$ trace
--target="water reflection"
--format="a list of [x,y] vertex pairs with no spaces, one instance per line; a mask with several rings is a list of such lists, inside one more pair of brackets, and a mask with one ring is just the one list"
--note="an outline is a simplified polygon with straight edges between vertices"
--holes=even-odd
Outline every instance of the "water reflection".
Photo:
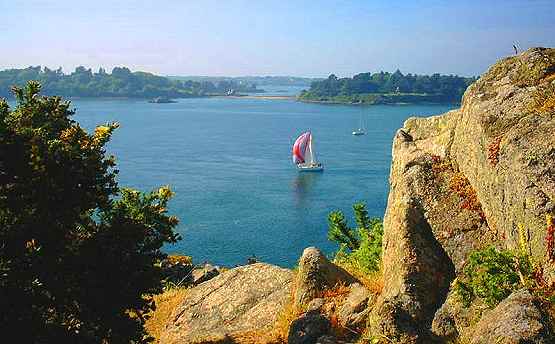
[[304,173],[300,172],[302,173],[297,173],[295,177],[292,182],[292,186],[295,199],[295,206],[303,206],[306,199],[308,195],[310,195],[322,173]]

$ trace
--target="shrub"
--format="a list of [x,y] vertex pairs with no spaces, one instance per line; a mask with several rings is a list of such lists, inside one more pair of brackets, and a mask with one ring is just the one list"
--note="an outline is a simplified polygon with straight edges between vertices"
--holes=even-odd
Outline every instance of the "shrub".
[[331,212],[328,217],[328,221],[329,225],[328,234],[329,239],[338,243],[340,247],[335,256],[335,260],[341,264],[346,264],[351,266],[364,274],[369,274],[378,271],[381,266],[381,259],[383,228],[381,220],[377,218],[369,219],[365,203],[357,203],[353,205],[357,226],[356,231],[348,227],[344,216],[342,212],[338,211]]
[[476,251],[470,254],[467,264],[463,268],[461,276],[458,277],[455,283],[455,291],[464,305],[468,307],[475,298],[481,298],[488,306],[493,307],[504,299],[517,289],[526,285],[526,279],[532,275],[532,267],[528,257],[523,254],[515,254],[506,250],[498,250],[492,247],[489,247],[483,250]]
[[18,338],[18,342],[49,343],[77,342],[82,343],[119,342],[136,342],[144,340],[143,315],[154,307],[150,295],[161,291],[160,268],[154,264],[165,256],[160,250],[164,243],[172,243],[179,239],[173,230],[178,221],[175,217],[167,215],[167,204],[173,193],[167,186],[146,194],[130,189],[119,190],[116,180],[115,158],[106,155],[104,147],[118,124],[98,126],[93,134],[88,134],[71,117],[70,103],[57,97],[39,97],[40,85],[31,81],[24,89],[14,88],[17,104],[14,111],[0,98],[0,294],[0,324],[4,338]]

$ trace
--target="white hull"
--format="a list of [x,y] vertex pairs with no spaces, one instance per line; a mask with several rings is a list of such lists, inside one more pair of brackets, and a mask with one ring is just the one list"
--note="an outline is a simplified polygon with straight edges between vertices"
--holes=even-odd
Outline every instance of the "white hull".
[[320,172],[324,170],[323,166],[321,165],[312,165],[314,166],[306,165],[297,165],[297,170],[300,172]]
[[355,131],[354,132],[353,130],[352,135],[357,136],[364,135],[366,134],[365,131],[359,130]]

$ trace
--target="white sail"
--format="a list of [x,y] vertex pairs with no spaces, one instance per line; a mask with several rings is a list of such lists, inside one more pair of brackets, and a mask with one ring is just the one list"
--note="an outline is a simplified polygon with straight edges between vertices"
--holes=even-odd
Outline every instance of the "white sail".
[[314,151],[312,141],[313,143],[313,136],[311,135],[309,143],[309,163],[312,164],[316,161],[316,159]]

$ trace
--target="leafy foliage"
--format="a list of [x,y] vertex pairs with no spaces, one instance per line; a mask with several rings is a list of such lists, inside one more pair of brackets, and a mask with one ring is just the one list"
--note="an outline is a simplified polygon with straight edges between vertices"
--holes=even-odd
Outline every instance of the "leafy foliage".
[[361,202],[353,205],[357,226],[356,231],[348,227],[343,213],[339,211],[334,211],[329,214],[328,219],[329,226],[328,235],[329,239],[338,243],[340,247],[335,257],[336,261],[353,266],[357,270],[363,273],[368,274],[378,271],[381,265],[381,258],[383,227],[381,220],[377,218],[369,219],[365,204]]
[[532,266],[527,255],[523,254],[515,254],[509,251],[505,250],[500,251],[491,247],[471,253],[461,275],[455,282],[455,290],[463,304],[467,307],[476,297],[481,299],[492,308],[520,287],[524,286],[526,282],[525,278],[531,277],[533,272]]
[[477,79],[456,76],[435,74],[431,76],[408,74],[404,75],[398,70],[393,73],[361,73],[349,78],[338,78],[333,74],[321,81],[312,82],[310,89],[300,95],[300,99],[305,100],[328,101],[375,104],[379,103],[410,102],[441,102],[456,103],[460,101],[464,92],[469,85]]
[[31,81],[24,89],[14,88],[17,105],[12,112],[4,100],[0,100],[0,271],[0,324],[4,337],[18,338],[19,342],[47,343],[58,342],[98,343],[103,342],[137,342],[143,340],[143,315],[155,307],[149,295],[161,291],[160,270],[154,263],[166,256],[160,251],[162,244],[176,242],[179,238],[173,230],[178,221],[167,213],[167,204],[173,193],[167,186],[146,194],[130,189],[119,190],[116,180],[115,158],[107,155],[104,148],[118,124],[98,126],[93,134],[87,134],[71,117],[70,103],[58,97],[39,97],[40,84]]
[[218,82],[182,80],[174,80],[144,72],[131,72],[127,67],[115,67],[110,75],[101,67],[97,73],[83,67],[78,67],[71,74],[64,74],[61,69],[54,70],[44,67],[37,66],[23,69],[13,69],[0,71],[0,97],[10,97],[10,88],[15,85],[21,87],[31,80],[38,80],[43,86],[43,93],[53,95],[60,95],[68,97],[128,97],[151,98],[162,96],[172,98],[199,96],[211,94],[222,94],[231,89],[240,92],[250,92],[257,91],[256,85],[237,82],[233,80],[222,80]]

